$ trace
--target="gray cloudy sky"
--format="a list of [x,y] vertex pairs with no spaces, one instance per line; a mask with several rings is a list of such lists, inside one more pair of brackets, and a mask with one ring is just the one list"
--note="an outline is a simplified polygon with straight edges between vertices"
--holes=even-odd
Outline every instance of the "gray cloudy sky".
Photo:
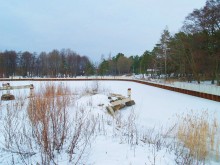
[[113,56],[120,52],[128,56],[133,55],[141,55],[146,50],[151,50],[158,41],[163,30],[168,26],[169,31],[173,33],[177,32],[181,27],[185,17],[196,8],[202,8],[205,4],[205,0],[61,0],[2,0],[0,3],[0,51],[9,50],[38,52],[45,51],[50,51],[53,49],[69,48],[82,55],[87,55],[91,60],[98,61],[103,53],[107,57],[110,53]]

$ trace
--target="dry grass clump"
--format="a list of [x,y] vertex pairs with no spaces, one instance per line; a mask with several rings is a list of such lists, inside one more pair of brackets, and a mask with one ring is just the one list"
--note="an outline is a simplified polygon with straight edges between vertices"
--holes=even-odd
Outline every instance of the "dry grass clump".
[[39,92],[35,94],[35,97],[31,98],[28,108],[28,114],[29,118],[32,123],[32,128],[38,143],[42,148],[45,153],[49,156],[49,160],[53,158],[53,151],[55,150],[59,151],[61,150],[67,135],[68,129],[68,122],[69,124],[67,110],[70,100],[69,96],[70,90],[66,87],[61,85],[47,84],[43,86]]
[[203,112],[200,114],[194,114],[193,112],[190,114],[184,115],[178,117],[179,121],[177,135],[178,139],[182,142],[185,147],[189,149],[189,154],[197,160],[206,160],[210,155],[211,157],[215,156],[217,161],[219,158],[219,149],[220,145],[219,141],[220,139],[219,129],[219,125],[216,119],[217,118],[211,119],[210,119],[209,115],[207,112]]
[[62,115],[63,111],[64,112],[69,105],[70,103],[70,93],[71,93],[69,88],[61,84],[57,85],[50,83],[46,84],[44,85],[46,86],[41,86],[41,90],[36,93],[34,98],[31,98],[28,108],[28,114],[31,121],[35,124],[40,121],[42,122],[47,119],[51,114],[55,115],[55,112],[57,116]]

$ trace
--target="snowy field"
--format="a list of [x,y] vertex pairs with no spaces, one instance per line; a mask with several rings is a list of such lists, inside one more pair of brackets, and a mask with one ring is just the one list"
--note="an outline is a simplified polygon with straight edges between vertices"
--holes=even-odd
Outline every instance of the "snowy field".
[[[145,85],[132,82],[114,81],[68,81],[64,82],[54,82],[57,84],[61,84],[70,88],[74,98],[72,98],[73,103],[69,105],[75,110],[83,109],[97,120],[102,120],[98,125],[99,129],[87,147],[81,160],[80,164],[103,165],[142,165],[149,165],[153,164],[158,165],[167,165],[178,164],[182,159],[177,157],[177,153],[168,146],[146,142],[144,135],[149,136],[157,142],[164,142],[157,135],[159,136],[174,126],[178,120],[178,116],[191,113],[195,114],[199,114],[203,112],[208,112],[210,118],[216,118],[219,123],[220,121],[220,103],[196,97],[178,93]],[[108,95],[111,93],[121,94],[127,97],[127,89],[131,87],[131,98],[135,101],[135,105],[131,107],[126,107],[116,113],[116,117],[114,118],[107,112],[105,106],[109,105]],[[17,164],[25,164],[24,161],[19,161],[20,157],[15,153],[5,154],[0,154],[0,164],[10,164],[10,160]],[[41,85],[47,82],[25,81],[13,81],[9,83],[12,86],[33,84],[35,88],[35,91],[41,90]],[[3,130],[4,120],[6,113],[7,106],[16,101],[1,101],[0,106],[1,130]],[[64,156],[67,155],[61,153],[52,164],[56,162],[58,164],[74,164],[67,161],[70,160]],[[17,98],[21,95],[25,97],[29,96],[29,89],[13,90],[11,92]],[[217,160],[211,157],[204,161],[207,164],[220,164]],[[29,162],[36,164],[37,160],[41,158],[37,153]],[[90,94],[86,94],[85,91],[94,88],[98,89],[96,93]],[[23,111],[25,111],[29,98],[24,101]],[[3,145],[4,137],[1,134],[1,149]],[[69,111],[70,116],[74,116],[75,113],[71,112],[71,107]],[[166,138],[166,141],[170,141],[172,137]],[[1,95],[7,91],[0,91]],[[160,131],[160,135],[156,133]]]

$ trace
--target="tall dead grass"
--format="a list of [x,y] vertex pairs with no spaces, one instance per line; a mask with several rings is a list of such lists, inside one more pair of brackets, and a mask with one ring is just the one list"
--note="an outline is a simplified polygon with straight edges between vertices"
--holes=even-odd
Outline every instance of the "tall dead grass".
[[219,159],[219,152],[220,142],[219,144],[220,137],[219,128],[219,124],[216,119],[217,118],[210,118],[209,114],[205,111],[200,114],[196,114],[192,112],[188,114],[182,116],[178,116],[179,123],[178,125],[177,136],[184,146],[189,149],[189,152],[192,157],[199,161],[205,160],[209,157],[213,157],[214,156],[218,161]]
[[[69,162],[77,161],[76,162],[81,161],[82,156],[86,147],[87,146],[92,135],[93,135],[96,123],[89,120],[86,115],[83,111],[78,109],[79,112],[75,112],[75,116],[72,121],[69,116],[69,107],[71,98],[71,90],[66,86],[62,84],[56,85],[53,83],[48,83],[41,87],[41,90],[35,93],[35,97],[31,98],[28,108],[28,115],[30,120],[32,124],[33,134],[37,143],[40,147],[42,151],[42,158],[43,162],[47,164],[51,163],[51,159],[53,162],[56,153],[61,153],[65,147],[65,149],[69,156]],[[74,156],[78,150],[79,157]]]
[[64,142],[67,137],[68,129],[69,129],[68,125],[69,125],[67,109],[69,105],[70,101],[70,91],[67,87],[60,84],[56,85],[51,83],[41,87],[41,90],[35,93],[35,97],[31,98],[29,103],[27,112],[30,120],[32,124],[33,133],[36,138],[36,140],[42,150],[48,158],[46,156],[44,160],[52,160],[54,157],[54,151],[60,152],[62,150]]
[[35,97],[31,98],[30,101],[28,108],[28,114],[31,121],[35,124],[39,122],[42,122],[52,115],[55,117],[54,115],[56,114],[58,116],[62,116],[65,114],[66,110],[70,103],[70,96],[71,92],[69,88],[60,84],[58,85],[56,85],[52,83],[48,83],[40,87],[41,90],[35,93]]

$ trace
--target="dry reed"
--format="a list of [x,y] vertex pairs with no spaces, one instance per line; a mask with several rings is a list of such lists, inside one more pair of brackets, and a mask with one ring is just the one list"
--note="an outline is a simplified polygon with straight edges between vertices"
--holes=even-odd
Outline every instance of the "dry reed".
[[216,155],[215,156],[218,161],[219,157],[219,140],[220,136],[219,131],[218,132],[219,126],[217,121],[215,118],[210,119],[210,118],[209,114],[205,111],[200,114],[196,114],[192,112],[192,113],[178,117],[179,121],[177,135],[178,139],[182,142],[185,147],[189,149],[190,155],[196,159],[197,160],[205,160],[210,156]]

